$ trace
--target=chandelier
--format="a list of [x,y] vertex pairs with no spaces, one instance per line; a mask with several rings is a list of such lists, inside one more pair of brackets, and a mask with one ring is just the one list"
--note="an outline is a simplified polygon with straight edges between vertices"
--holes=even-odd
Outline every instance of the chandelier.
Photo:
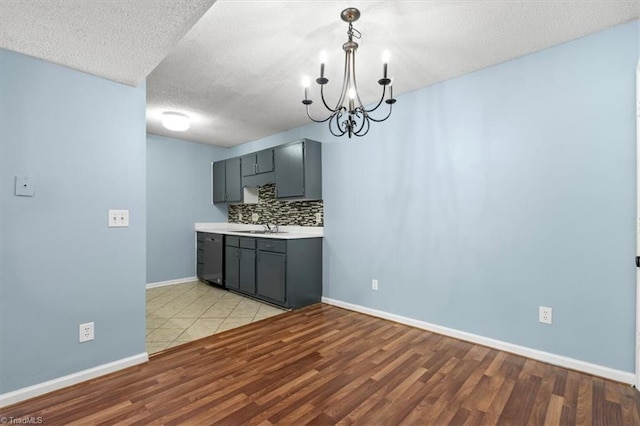
[[[383,122],[391,116],[392,106],[396,101],[393,97],[392,80],[387,77],[388,59],[388,54],[384,57],[383,76],[377,83],[382,86],[382,94],[379,101],[374,107],[369,109],[365,108],[358,93],[355,71],[355,54],[359,45],[353,39],[361,39],[361,33],[353,27],[353,23],[359,19],[360,11],[355,8],[347,8],[341,12],[341,19],[349,24],[347,33],[348,41],[342,46],[345,53],[345,60],[343,81],[340,96],[334,108],[329,107],[324,95],[324,86],[330,81],[324,76],[325,58],[321,56],[320,77],[315,80],[320,87],[320,96],[323,104],[330,114],[326,119],[315,119],[310,115],[309,107],[313,102],[309,97],[309,86],[311,81],[307,78],[303,79],[305,97],[302,102],[305,106],[307,115],[312,121],[319,123],[328,122],[330,132],[335,136],[339,137],[347,134],[350,139],[354,135],[359,137],[366,135],[370,128],[371,122]],[[371,117],[370,113],[374,112],[382,105],[383,101],[390,107],[386,116],[378,119]],[[385,100],[388,85],[389,91],[389,97]]]

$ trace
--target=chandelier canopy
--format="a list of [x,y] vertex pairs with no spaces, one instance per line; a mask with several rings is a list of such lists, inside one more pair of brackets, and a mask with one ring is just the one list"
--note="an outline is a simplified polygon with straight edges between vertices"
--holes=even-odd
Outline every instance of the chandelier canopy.
[[[383,122],[391,116],[392,106],[396,101],[393,97],[392,80],[387,77],[388,69],[388,54],[385,55],[383,67],[383,77],[377,81],[382,87],[382,94],[377,104],[372,108],[368,109],[364,107],[359,95],[356,81],[355,68],[355,55],[359,44],[353,40],[361,38],[361,33],[353,27],[353,23],[359,19],[360,11],[355,8],[347,8],[341,12],[341,19],[348,23],[348,40],[343,46],[345,57],[344,73],[341,93],[335,107],[331,108],[324,97],[324,87],[329,81],[324,74],[326,57],[321,56],[320,77],[315,80],[320,87],[320,96],[323,104],[329,112],[329,117],[322,119],[315,119],[310,115],[309,107],[313,102],[309,97],[309,86],[311,81],[307,78],[303,79],[303,83],[305,96],[302,102],[305,106],[308,117],[315,122],[328,122],[330,132],[335,136],[339,137],[346,134],[350,139],[352,135],[363,136],[367,134],[370,128],[371,121],[376,122]],[[378,119],[371,117],[370,113],[375,112],[383,102],[389,106],[387,115]],[[389,97],[385,100],[388,85],[389,91]]]

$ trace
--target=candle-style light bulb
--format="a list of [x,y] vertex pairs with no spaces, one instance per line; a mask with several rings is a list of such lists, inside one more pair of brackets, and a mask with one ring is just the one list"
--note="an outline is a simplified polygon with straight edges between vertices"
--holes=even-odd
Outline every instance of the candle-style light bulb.
[[383,78],[387,79],[387,74],[388,64],[390,57],[390,52],[387,50],[385,50],[382,55],[383,65]]
[[305,99],[306,100],[308,100],[308,92],[310,84],[310,78],[307,76],[303,76],[301,82],[302,86],[304,87]]
[[351,87],[348,91],[349,101],[349,112],[354,112],[355,108],[356,91],[355,88]]
[[324,50],[320,52],[320,60],[321,64],[320,73],[320,78],[324,78],[325,66],[325,64],[327,60],[327,52]]

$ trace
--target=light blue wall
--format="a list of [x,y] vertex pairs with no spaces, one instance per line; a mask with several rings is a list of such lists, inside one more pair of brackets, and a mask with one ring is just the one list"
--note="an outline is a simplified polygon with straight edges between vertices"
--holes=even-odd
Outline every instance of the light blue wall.
[[[635,252],[636,156],[635,133],[635,71],[638,58],[638,26],[635,22],[400,96],[390,120],[375,127],[362,139],[334,139],[323,126],[311,125],[235,148],[234,155],[307,136],[323,143],[323,190],[325,211],[324,296],[625,371],[634,372],[635,274],[633,263]],[[553,307],[553,326],[538,323],[538,305]],[[380,290],[371,291],[371,278],[379,279]]]
[[[0,394],[145,352],[145,185],[145,87],[132,88],[9,51],[0,50],[0,234]],[[15,175],[29,175],[35,179],[35,197],[14,197]],[[107,209],[129,209],[130,227],[118,229],[107,229]],[[95,321],[95,341],[78,344],[79,323]]]
[[226,204],[218,205],[211,205],[211,162],[226,158],[228,149],[153,135],[147,135],[147,283],[152,283],[195,276],[194,222],[227,222]]

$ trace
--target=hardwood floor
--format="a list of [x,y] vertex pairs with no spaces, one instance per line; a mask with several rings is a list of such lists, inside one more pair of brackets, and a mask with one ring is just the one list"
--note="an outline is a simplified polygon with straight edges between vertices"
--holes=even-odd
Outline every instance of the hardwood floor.
[[151,357],[150,362],[43,396],[0,410],[0,417],[41,417],[45,425],[71,424],[128,425],[213,425],[327,424],[488,425],[573,425],[640,425],[640,394],[629,386],[546,364],[451,338],[322,304],[281,315],[167,350]]

